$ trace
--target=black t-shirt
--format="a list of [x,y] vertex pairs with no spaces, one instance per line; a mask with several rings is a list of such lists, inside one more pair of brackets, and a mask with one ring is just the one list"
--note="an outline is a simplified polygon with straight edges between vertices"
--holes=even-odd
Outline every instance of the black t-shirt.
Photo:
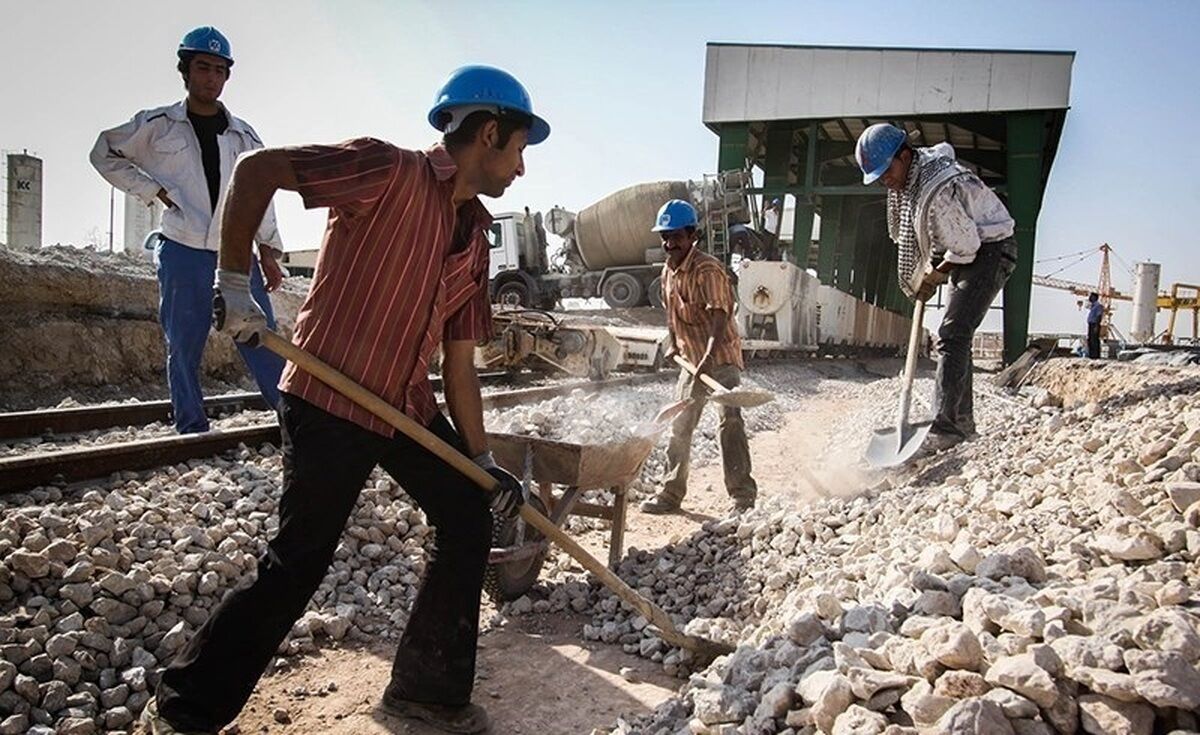
[[215,211],[220,193],[220,154],[217,137],[228,129],[228,120],[223,110],[212,116],[203,116],[189,111],[188,116],[197,137],[201,150],[202,162],[209,190],[212,210]]

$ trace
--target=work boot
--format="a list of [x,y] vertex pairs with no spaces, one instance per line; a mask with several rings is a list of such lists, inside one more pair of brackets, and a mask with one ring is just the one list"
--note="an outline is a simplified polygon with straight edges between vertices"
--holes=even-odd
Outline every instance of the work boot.
[[641,511],[646,513],[659,515],[677,513],[681,508],[681,499],[660,492],[652,498],[642,503],[640,506]]
[[140,721],[148,735],[215,735],[215,733],[206,733],[199,731],[186,731],[177,729],[158,713],[156,697],[150,697],[140,717]]
[[733,502],[733,513],[738,514],[751,510],[755,507],[756,498],[753,496],[736,496],[732,498]]
[[483,707],[472,703],[456,706],[417,702],[403,699],[392,693],[389,686],[382,698],[381,707],[387,713],[400,718],[419,720],[445,732],[468,734],[488,732],[491,726],[490,719]]
[[920,450],[914,458],[915,459],[928,457],[951,448],[967,440],[967,437],[957,433],[930,431]]

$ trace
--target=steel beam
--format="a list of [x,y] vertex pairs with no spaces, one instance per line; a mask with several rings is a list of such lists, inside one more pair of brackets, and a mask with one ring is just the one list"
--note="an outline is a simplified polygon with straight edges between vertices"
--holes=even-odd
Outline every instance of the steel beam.
[[1010,363],[1019,357],[1027,345],[1036,229],[1043,193],[1043,156],[1047,123],[1046,114],[1040,111],[1010,113],[1007,117],[1007,196],[1009,210],[1015,221],[1015,235],[1018,246],[1018,262],[1004,289],[1003,329],[1005,362]]
[[818,277],[821,282],[828,285],[834,285],[834,274],[839,240],[842,208],[844,199],[840,197],[822,197],[820,210],[821,218],[821,227],[818,258]]
[[795,201],[793,231],[793,242],[794,262],[803,269],[808,267],[810,252],[812,245],[812,235],[814,220],[815,206],[805,198],[796,197]]
[[720,127],[720,139],[718,153],[718,173],[733,170],[740,171],[746,169],[746,160],[748,152],[749,134],[749,123],[722,123]]
[[853,200],[847,200],[843,206],[837,251],[836,282],[838,289],[855,296],[854,287],[854,268],[856,260],[857,237],[858,227],[857,217],[861,207],[861,202]]

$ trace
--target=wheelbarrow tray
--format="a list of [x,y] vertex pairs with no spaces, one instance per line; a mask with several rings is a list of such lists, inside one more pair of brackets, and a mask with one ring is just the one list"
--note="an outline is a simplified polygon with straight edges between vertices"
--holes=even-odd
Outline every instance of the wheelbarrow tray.
[[619,442],[604,444],[580,444],[515,434],[489,433],[489,445],[498,464],[519,478],[524,475],[526,452],[532,447],[532,481],[540,483],[550,483],[577,487],[581,489],[608,488],[627,485],[638,476],[654,445],[653,438],[635,437]]

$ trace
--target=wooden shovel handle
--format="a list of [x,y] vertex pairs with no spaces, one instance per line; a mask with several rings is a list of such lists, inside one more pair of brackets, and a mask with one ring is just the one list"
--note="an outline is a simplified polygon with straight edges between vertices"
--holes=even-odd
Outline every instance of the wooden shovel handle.
[[674,357],[675,362],[682,367],[693,376],[697,378],[714,392],[727,392],[728,389],[711,376],[706,373],[698,373],[698,368],[681,355],[677,354]]
[[[396,408],[334,368],[270,330],[260,332],[261,344],[336,390],[412,439],[489,493],[495,492],[498,484],[495,478],[461,453]],[[667,613],[651,601],[641,596],[552,522],[529,504],[523,504],[520,510],[521,517],[564,550],[639,613],[660,629],[663,638],[674,645],[694,650],[709,651],[720,644],[684,634],[678,630]]]

